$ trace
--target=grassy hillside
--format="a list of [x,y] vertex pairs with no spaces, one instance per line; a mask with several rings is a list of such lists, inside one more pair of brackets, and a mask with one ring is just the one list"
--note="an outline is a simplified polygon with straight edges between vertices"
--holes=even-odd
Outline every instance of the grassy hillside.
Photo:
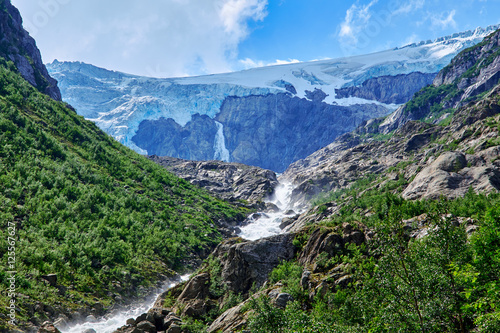
[[[35,323],[42,321],[53,311],[33,306],[38,302],[51,306],[56,312],[61,309],[71,310],[91,305],[98,301],[108,306],[117,295],[130,296],[137,294],[139,285],[148,286],[171,273],[170,269],[185,269],[188,260],[204,254],[221,239],[217,231],[217,221],[242,218],[245,212],[217,199],[169,173],[161,167],[121,145],[62,103],[57,102],[38,92],[18,74],[13,64],[0,58],[0,219],[0,254],[3,268],[8,266],[8,247],[15,247],[15,264],[10,270],[16,270],[17,305],[20,309],[19,319],[33,319]],[[51,287],[40,277],[47,274],[57,274],[57,287]],[[0,295],[0,317],[4,318],[7,296],[3,291]],[[0,273],[0,285],[7,290],[9,275],[2,269]],[[14,246],[8,245],[9,232],[14,240]],[[4,319],[0,319],[0,326],[4,324]]]

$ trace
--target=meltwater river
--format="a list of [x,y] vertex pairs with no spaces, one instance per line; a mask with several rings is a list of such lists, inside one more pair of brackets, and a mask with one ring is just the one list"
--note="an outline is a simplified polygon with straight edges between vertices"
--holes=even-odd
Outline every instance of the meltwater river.
[[[291,183],[282,181],[276,188],[273,197],[266,201],[275,205],[275,210],[271,212],[260,212],[254,215],[260,218],[250,218],[247,225],[241,227],[240,237],[250,240],[256,240],[281,233],[280,225],[283,218],[302,212],[291,204],[291,194],[294,188]],[[127,319],[135,318],[152,308],[158,296],[166,290],[173,287],[182,281],[187,281],[190,275],[184,275],[179,281],[175,282],[166,283],[163,288],[149,297],[145,302],[130,307],[130,309],[115,315],[110,315],[95,322],[87,322],[69,327],[64,329],[60,329],[62,333],[81,333],[88,329],[92,329],[99,333],[111,333],[126,324]]]
[[88,329],[92,329],[99,333],[111,333],[125,325],[127,320],[131,318],[136,318],[140,315],[147,312],[148,310],[152,308],[158,296],[165,291],[183,281],[187,281],[189,279],[189,275],[184,275],[176,282],[171,282],[167,283],[155,293],[146,299],[143,303],[139,303],[133,306],[131,306],[129,310],[122,311],[118,314],[114,315],[110,315],[95,322],[87,322],[75,325],[65,329],[59,329],[63,333],[81,333]]

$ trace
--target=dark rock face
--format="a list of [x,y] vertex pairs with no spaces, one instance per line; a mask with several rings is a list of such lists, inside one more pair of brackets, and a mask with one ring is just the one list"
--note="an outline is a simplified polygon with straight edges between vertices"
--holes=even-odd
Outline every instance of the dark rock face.
[[415,72],[408,74],[402,74],[394,76],[382,76],[364,81],[361,86],[347,87],[335,90],[337,98],[357,97],[370,100],[374,100],[388,104],[400,104],[405,103],[412,98],[414,94],[422,88],[432,83],[437,73],[428,73]]
[[133,141],[140,147],[147,150],[150,155],[171,156],[193,160],[209,160],[214,158],[214,151],[215,137],[218,129],[214,121],[206,115],[195,114],[192,119],[185,127],[181,127],[172,119],[161,118],[156,121],[143,121],[140,125],[137,134],[133,137]]
[[365,120],[381,115],[385,115],[388,111],[386,108],[372,104],[368,105],[358,105],[346,107],[326,104],[320,101],[326,96],[320,95],[317,91],[310,96],[316,98],[312,101],[283,94],[277,94],[262,96],[250,96],[242,98],[228,97],[221,106],[221,111],[215,119],[224,125],[224,134],[227,148],[230,152],[232,161],[258,166],[278,172],[282,172],[292,163],[327,145],[340,135],[353,129]]
[[278,183],[276,175],[273,171],[262,169],[258,167],[253,167],[237,163],[230,163],[218,161],[191,161],[168,157],[149,156],[149,159],[161,165],[178,176],[194,184],[204,188],[213,194],[224,200],[232,201],[245,200],[251,203],[255,203],[263,201],[269,194],[273,192]]
[[284,260],[288,261],[294,258],[296,251],[296,247],[292,244],[296,234],[282,234],[254,241],[241,241],[241,239],[233,239],[220,244],[214,252],[214,256],[220,260],[222,267],[222,280],[228,286],[229,290],[239,293],[247,293],[254,283],[258,289],[267,280],[268,274]]
[[41,55],[36,45],[35,41],[22,26],[22,19],[18,10],[10,2],[10,0],[0,0],[0,56],[8,60],[13,61],[21,75],[32,85],[41,92],[48,95],[54,99],[60,101],[61,99],[61,94],[57,85],[57,81],[51,77],[42,61]]
[[223,125],[225,145],[229,152],[231,161],[260,167],[282,173],[292,162],[305,157],[330,143],[338,136],[354,129],[364,121],[387,114],[389,110],[382,106],[371,104],[348,106],[331,105],[322,102],[327,95],[319,89],[307,94],[312,100],[293,97],[289,94],[271,94],[263,96],[227,97],[215,119],[197,114],[193,116],[192,120],[182,127],[169,118],[152,121],[147,120],[142,122],[137,133],[132,139],[137,146],[148,151],[149,155],[168,156],[194,160],[214,160],[216,134],[218,130],[216,120]]

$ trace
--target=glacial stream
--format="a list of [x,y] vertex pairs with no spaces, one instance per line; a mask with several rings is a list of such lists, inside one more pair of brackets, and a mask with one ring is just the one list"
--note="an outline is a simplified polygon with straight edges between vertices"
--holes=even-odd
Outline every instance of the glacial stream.
[[247,220],[248,224],[240,228],[241,230],[239,236],[248,240],[256,240],[281,233],[280,225],[284,217],[291,217],[301,212],[301,211],[291,204],[291,196],[294,186],[289,182],[282,181],[276,188],[272,198],[266,202],[274,205],[274,210],[263,212],[259,212],[254,214]]
[[[293,216],[301,211],[291,204],[291,194],[294,188],[292,184],[288,182],[282,182],[276,187],[274,195],[266,202],[275,208],[270,211],[256,213],[247,219],[247,224],[241,228],[240,237],[249,240],[256,240],[281,233],[280,225],[283,218]],[[152,295],[144,302],[130,307],[130,310],[122,311],[115,315],[112,314],[95,322],[87,322],[69,327],[70,328],[60,329],[62,333],[81,333],[88,329],[93,329],[98,333],[111,333],[126,324],[127,319],[135,318],[152,308],[158,296],[166,290],[173,287],[182,281],[187,281],[190,275],[183,275],[180,281],[167,283],[159,291]]]
[[95,322],[87,322],[68,327],[64,329],[59,329],[63,333],[81,333],[88,329],[92,329],[99,333],[111,333],[125,325],[127,320],[131,318],[135,318],[151,309],[159,295],[165,291],[173,287],[182,281],[186,281],[189,279],[189,275],[183,275],[178,282],[171,282],[167,283],[155,293],[148,297],[145,302],[130,307],[130,310],[121,311],[115,315],[112,314]]

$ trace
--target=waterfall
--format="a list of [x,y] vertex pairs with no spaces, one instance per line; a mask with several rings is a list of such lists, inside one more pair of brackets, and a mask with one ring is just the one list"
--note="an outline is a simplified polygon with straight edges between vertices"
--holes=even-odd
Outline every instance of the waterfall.
[[223,129],[223,125],[219,122],[215,121],[216,124],[218,129],[217,133],[215,137],[214,148],[215,153],[214,154],[214,159],[216,160],[220,160],[226,162],[230,162],[230,155],[229,151],[226,147],[225,145],[225,141]]
[[266,202],[274,205],[273,209],[263,212],[258,212],[247,219],[246,225],[240,228],[241,231],[239,235],[241,237],[248,240],[255,240],[281,233],[280,225],[284,217],[291,217],[303,211],[291,203],[291,196],[294,186],[292,183],[286,180],[280,180],[280,184],[275,189],[273,196],[268,200]]

